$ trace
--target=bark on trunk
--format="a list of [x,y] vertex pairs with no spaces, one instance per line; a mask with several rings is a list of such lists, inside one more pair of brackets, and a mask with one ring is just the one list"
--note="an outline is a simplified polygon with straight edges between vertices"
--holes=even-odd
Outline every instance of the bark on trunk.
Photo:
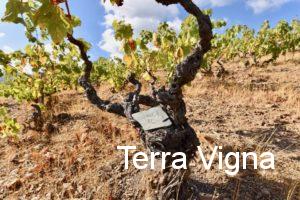
[[[140,95],[141,85],[139,81],[135,79],[134,75],[128,76],[128,82],[132,83],[136,87],[135,91],[129,93],[123,103],[114,103],[103,100],[98,96],[96,91],[90,82],[90,76],[93,66],[85,50],[84,45],[80,40],[75,39],[72,35],[68,35],[68,40],[79,48],[81,56],[85,63],[84,75],[79,79],[79,83],[84,89],[90,102],[101,109],[127,118],[138,131],[143,142],[147,149],[153,152],[184,152],[187,156],[189,162],[194,156],[198,145],[200,145],[199,141],[194,130],[189,124],[186,117],[186,107],[182,93],[182,87],[194,79],[202,63],[204,54],[209,51],[211,47],[212,31],[212,25],[209,16],[204,15],[198,7],[190,0],[157,0],[155,1],[166,6],[179,3],[187,12],[195,16],[198,22],[200,39],[192,53],[181,63],[176,67],[174,75],[168,88],[162,88],[158,90],[153,86],[151,95]],[[186,194],[187,188],[185,187],[188,170],[178,170],[168,169],[163,172],[163,176],[168,177],[165,183],[159,186],[159,192],[156,198],[163,199],[184,199],[192,195]],[[133,119],[132,114],[136,113],[140,111],[140,105],[144,105],[152,107],[160,105],[164,111],[168,114],[172,122],[171,126],[148,131],[143,130],[139,123]],[[173,160],[169,157],[169,163]]]

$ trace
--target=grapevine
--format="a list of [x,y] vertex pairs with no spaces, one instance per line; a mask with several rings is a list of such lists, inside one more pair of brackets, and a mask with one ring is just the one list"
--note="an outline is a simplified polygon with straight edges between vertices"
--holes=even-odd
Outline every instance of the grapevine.
[[[178,4],[190,15],[183,21],[179,33],[172,29],[168,23],[164,22],[159,25],[156,31],[143,30],[136,38],[132,26],[124,21],[114,21],[112,25],[114,30],[116,40],[121,42],[122,58],[100,58],[93,63],[88,55],[90,44],[83,39],[74,37],[74,28],[80,25],[80,20],[72,14],[67,0],[34,0],[30,1],[8,0],[3,21],[21,24],[26,28],[26,35],[30,43],[24,50],[11,53],[0,52],[1,75],[4,79],[0,86],[0,96],[22,102],[26,101],[32,103],[39,116],[46,99],[61,91],[75,89],[79,86],[84,90],[87,100],[96,107],[102,110],[127,119],[137,131],[146,149],[152,152],[184,152],[187,156],[187,163],[192,160],[200,143],[186,116],[186,106],[184,97],[183,88],[191,83],[195,78],[199,70],[210,71],[213,65],[217,63],[222,66],[223,62],[229,62],[238,57],[248,61],[253,59],[253,66],[261,66],[276,61],[280,55],[300,50],[300,25],[299,20],[294,20],[290,23],[281,21],[273,28],[268,21],[263,23],[260,29],[256,31],[244,25],[236,25],[229,27],[222,33],[213,33],[217,30],[226,26],[226,22],[222,20],[212,21],[212,10],[202,11],[192,0],[154,0],[159,4],[166,6]],[[188,170],[171,170],[160,171],[166,180],[162,183],[156,182],[158,190],[155,195],[160,199],[188,199],[197,195],[190,191],[187,184]],[[172,125],[157,127],[153,129],[146,129],[133,116],[144,109],[158,107],[167,115]],[[135,88],[124,97],[122,102],[114,102],[102,99],[95,86],[101,86],[101,82],[108,82],[119,91],[127,84],[132,84]],[[0,127],[4,135],[14,135],[22,129],[14,119],[8,117],[8,112],[4,109],[0,109],[1,122]],[[142,93],[142,84],[147,80],[150,84],[150,93]],[[113,5],[122,6],[124,0],[109,0]],[[51,51],[47,52],[45,42],[51,40]],[[170,164],[175,158],[168,158],[167,163]],[[33,32],[39,33],[41,37],[33,36]],[[37,125],[37,131],[42,131],[41,125]],[[66,11],[60,6],[65,3]],[[156,74],[163,74],[161,79]]]
[[17,137],[22,128],[20,124],[18,123],[16,119],[11,117],[8,112],[8,110],[4,107],[1,106],[0,109],[0,137]]

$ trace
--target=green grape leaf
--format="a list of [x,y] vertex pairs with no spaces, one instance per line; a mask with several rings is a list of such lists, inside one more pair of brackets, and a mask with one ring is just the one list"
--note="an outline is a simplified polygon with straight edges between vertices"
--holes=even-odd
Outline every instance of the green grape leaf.
[[72,27],[76,27],[81,25],[81,21],[78,17],[74,16],[70,17],[72,18],[71,23]]
[[21,15],[26,12],[29,12],[30,10],[30,6],[29,8],[28,2],[23,2],[20,0],[9,0],[6,5],[6,10],[2,19],[2,21],[16,23],[16,24],[20,23],[25,25],[25,22]]
[[51,37],[54,43],[60,43],[67,35],[72,30],[72,26],[70,22],[66,16],[61,8],[52,4],[49,0],[41,0],[42,4],[42,5],[36,12],[33,17],[33,21],[35,25],[37,25],[42,29],[46,29]]
[[79,39],[84,45],[84,50],[87,51],[91,49],[92,45],[88,42],[82,38],[79,38]]
[[128,39],[132,38],[133,34],[133,30],[130,24],[127,24],[123,21],[119,21],[115,20],[112,25],[115,32],[115,39],[120,41],[124,39]]

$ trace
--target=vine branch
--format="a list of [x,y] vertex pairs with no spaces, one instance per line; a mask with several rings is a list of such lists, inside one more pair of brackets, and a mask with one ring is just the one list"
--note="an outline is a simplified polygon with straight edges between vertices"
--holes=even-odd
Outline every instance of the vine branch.
[[[152,92],[152,96],[140,95],[141,85],[135,78],[134,76],[129,77],[128,81],[137,87],[134,93],[129,93],[127,98],[123,104],[117,103],[113,103],[103,100],[98,96],[96,91],[90,82],[90,76],[93,68],[93,64],[90,60],[85,50],[83,42],[74,38],[72,34],[68,34],[68,40],[79,48],[81,56],[85,64],[84,75],[79,79],[79,83],[85,90],[88,98],[91,103],[97,106],[101,109],[118,115],[128,117],[132,122],[131,115],[135,112],[139,112],[139,104],[147,105],[152,107],[161,104],[164,106],[168,106],[167,112],[173,120],[175,124],[182,126],[186,125],[187,121],[185,116],[186,110],[181,88],[186,84],[193,81],[202,63],[204,54],[211,49],[212,29],[212,25],[209,16],[203,14],[199,7],[190,0],[154,0],[157,2],[167,6],[173,4],[179,3],[186,11],[196,17],[199,27],[199,32],[200,40],[190,55],[185,58],[181,63],[176,66],[174,75],[168,89],[163,88],[156,90],[154,86],[155,78],[151,73],[150,75],[153,79],[151,86]],[[68,15],[70,15],[67,2],[66,0],[66,4],[68,11]]]

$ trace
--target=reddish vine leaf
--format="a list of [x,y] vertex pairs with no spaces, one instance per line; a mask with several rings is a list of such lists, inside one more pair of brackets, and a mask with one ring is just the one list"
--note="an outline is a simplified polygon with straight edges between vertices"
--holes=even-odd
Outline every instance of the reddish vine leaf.
[[136,49],[136,42],[132,39],[131,38],[128,42],[130,47],[132,51],[135,51]]
[[66,1],[64,0],[51,0],[51,2],[53,5],[57,5],[61,3],[64,3]]

